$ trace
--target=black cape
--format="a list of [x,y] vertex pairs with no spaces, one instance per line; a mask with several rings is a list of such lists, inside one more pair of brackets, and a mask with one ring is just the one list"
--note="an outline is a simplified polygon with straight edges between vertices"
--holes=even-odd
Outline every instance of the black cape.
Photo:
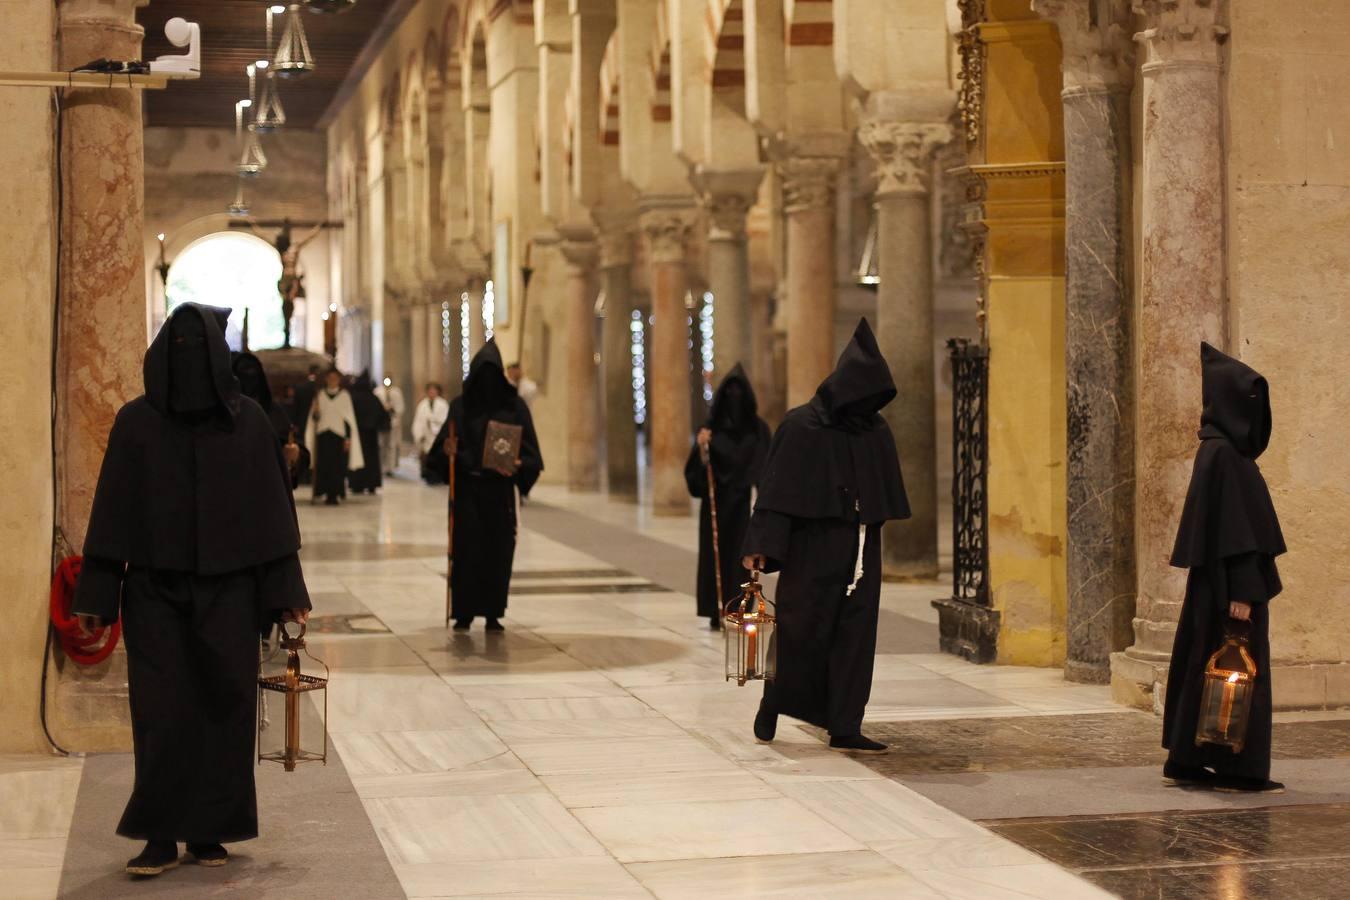
[[[1190,570],[1168,675],[1163,741],[1174,764],[1210,767],[1224,775],[1263,779],[1269,776],[1272,702],[1271,698],[1268,602],[1282,591],[1275,560],[1286,548],[1271,498],[1256,461],[1269,443],[1272,425],[1267,380],[1243,363],[1202,342],[1201,349],[1203,400],[1199,447],[1171,561],[1172,565]],[[1246,746],[1241,754],[1210,745],[1197,747],[1194,740],[1199,714],[1205,664],[1230,630],[1247,635],[1258,670]],[[1229,603],[1237,601],[1254,606],[1249,624],[1229,618]]]
[[358,433],[365,464],[364,468],[348,473],[349,486],[356,492],[367,490],[372,492],[382,486],[382,469],[379,442],[379,433],[388,429],[390,425],[389,412],[374,393],[374,387],[368,372],[363,372],[353,384],[350,392],[357,423]]
[[[256,837],[258,830],[253,776],[259,629],[281,609],[311,607],[296,552],[301,546],[286,468],[271,422],[256,401],[240,396],[223,333],[228,311],[186,303],[175,309],[145,355],[145,395],[123,406],[114,423],[96,493],[73,610],[124,622],[136,781],[117,833],[133,839],[224,843]],[[195,355],[206,406],[183,406],[200,412],[176,412],[185,357]],[[182,337],[186,317],[197,317],[194,351]]]
[[[176,308],[147,351],[144,362],[145,393],[120,409],[109,436],[84,545],[85,555],[147,568],[210,575],[232,572],[293,555],[300,549],[300,537],[287,470],[271,419],[255,401],[241,396],[224,337],[224,311],[185,303]],[[174,315],[200,315],[207,326],[207,347],[219,403],[209,419],[191,426],[169,411],[169,329]]]
[[[879,412],[897,393],[888,368],[865,318],[811,402],[790,411],[774,437],[742,553],[765,555],[768,570],[782,570],[775,597],[778,617],[776,681],[765,683],[764,708],[828,729],[832,735],[858,735],[871,687],[881,584],[880,523],[908,517],[909,510],[893,436]],[[865,526],[865,540],[861,549],[862,574],[850,595],[848,589],[857,574],[860,529]]]
[[698,566],[696,587],[698,616],[719,617],[727,600],[737,595],[740,586],[750,578],[741,563],[740,548],[750,521],[752,490],[758,483],[770,442],[770,428],[757,414],[757,403],[753,389],[741,365],[737,364],[722,381],[715,393],[706,427],[712,431],[709,452],[715,481],[721,570],[722,596],[718,598],[713,547],[712,519],[709,501],[707,469],[697,443],[691,448],[685,469],[685,480],[691,496],[701,498]]
[[[427,467],[448,480],[450,462],[443,448],[453,426],[456,439],[453,552],[451,576],[452,617],[459,620],[482,616],[498,619],[506,610],[516,539],[516,490],[527,496],[543,471],[543,461],[529,408],[506,377],[500,353],[494,341],[489,341],[474,357],[461,395],[451,402],[449,414],[427,456]],[[488,421],[523,426],[520,454],[521,464],[512,478],[482,467]]]

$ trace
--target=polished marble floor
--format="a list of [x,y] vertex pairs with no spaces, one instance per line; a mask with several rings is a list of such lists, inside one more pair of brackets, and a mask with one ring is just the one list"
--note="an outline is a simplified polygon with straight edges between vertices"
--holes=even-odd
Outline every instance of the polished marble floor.
[[[869,724],[897,746],[889,757],[857,759],[829,751],[815,730],[785,722],[773,746],[758,745],[748,731],[758,692],[725,684],[720,637],[693,615],[694,519],[654,519],[641,507],[542,486],[523,512],[516,578],[504,635],[445,633],[444,491],[396,479],[379,498],[359,497],[336,509],[301,504],[305,570],[316,608],[309,650],[332,666],[329,718],[332,747],[404,893],[411,897],[613,897],[1086,898],[1111,896],[1206,896],[1221,877],[1251,889],[1213,896],[1313,896],[1277,890],[1292,870],[1310,886],[1350,869],[1344,856],[1290,857],[1270,832],[1328,835],[1343,807],[1318,819],[1294,803],[1255,822],[1223,800],[1181,813],[1168,795],[1146,810],[1120,811],[1109,800],[1137,789],[1153,804],[1158,796],[1154,720],[1113,705],[1103,687],[1065,684],[1057,671],[973,666],[936,652],[935,584],[886,585]],[[83,761],[0,757],[0,897],[51,897],[57,893]],[[1183,854],[1168,848],[1247,821],[1246,845],[1231,859],[1203,842]],[[1328,757],[1345,756],[1347,724],[1306,722],[1309,745]],[[206,896],[219,890],[184,873],[177,896]],[[1068,785],[1103,805],[1083,808],[1053,795]],[[1239,874],[1213,863],[1241,859]]]

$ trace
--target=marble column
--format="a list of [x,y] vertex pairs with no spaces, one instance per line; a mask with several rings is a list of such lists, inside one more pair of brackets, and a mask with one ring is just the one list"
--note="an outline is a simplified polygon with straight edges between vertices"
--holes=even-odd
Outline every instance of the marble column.
[[938,576],[937,526],[936,414],[931,223],[928,177],[934,151],[952,137],[951,127],[944,123],[915,123],[871,119],[862,123],[857,136],[878,164],[879,183],[876,193],[878,224],[878,303],[875,323],[878,342],[898,388],[898,395],[883,411],[895,437],[904,472],[911,513],[909,520],[887,523],[883,531],[883,571],[887,577],[929,579]]
[[[68,89],[62,101],[62,186],[60,279],[61,299],[57,369],[57,554],[80,553],[109,431],[119,407],[142,392],[142,361],[147,343],[143,235],[144,183],[142,107],[140,91],[108,89]],[[59,5],[59,69],[70,69],[97,58],[140,59],[143,29],[135,23],[136,0],[67,0]]]
[[1112,689],[1119,701],[1158,708],[1185,585],[1185,572],[1167,565],[1190,475],[1201,405],[1199,341],[1225,346],[1225,291],[1223,91],[1218,38],[1226,32],[1218,23],[1221,0],[1143,0],[1144,29],[1136,38],[1144,49],[1142,158],[1139,214],[1142,238],[1137,341],[1135,529],[1138,572],[1133,646],[1112,656]]
[[1090,11],[1090,0],[1035,0],[1036,12],[1057,24],[1063,48],[1063,93],[1066,182],[1065,192],[1067,441],[1066,679],[1100,684],[1110,681],[1110,654],[1129,646],[1135,602],[1134,513],[1134,403],[1131,340],[1130,256],[1131,154],[1129,106],[1134,54],[1129,28],[1131,12],[1128,0],[1109,0]]
[[690,503],[683,471],[691,440],[690,367],[687,316],[684,300],[687,291],[686,246],[692,224],[692,212],[685,208],[655,208],[643,212],[640,222],[648,242],[649,280],[653,319],[650,330],[647,365],[650,396],[648,426],[651,457],[653,512],[658,515],[689,515]]
[[790,156],[778,163],[783,180],[784,204],[787,221],[787,406],[791,408],[809,401],[820,383],[832,370],[835,362],[834,317],[836,303],[835,252],[835,191],[842,160],[836,156]]
[[611,497],[635,501],[637,497],[636,429],[633,416],[632,349],[631,313],[634,307],[632,292],[632,232],[625,227],[601,231],[599,262],[605,302],[605,315],[602,334],[603,387],[608,491]]
[[595,357],[595,269],[598,253],[593,231],[589,228],[561,228],[563,239],[559,246],[566,264],[567,280],[564,321],[566,326],[568,486],[572,491],[596,491],[599,486],[598,446],[599,430]]
[[714,384],[739,363],[743,364],[748,373],[752,370],[749,249],[746,222],[747,214],[757,199],[759,186],[765,173],[761,168],[739,171],[710,171],[698,173],[697,184],[703,192],[702,201],[709,218],[707,253],[708,287],[714,299]]
[[428,379],[442,384],[450,397],[455,396],[449,392],[448,378],[448,360],[444,344],[443,311],[441,299],[446,292],[438,289],[430,292],[430,296],[437,299],[423,308],[426,324],[426,351]]
[[486,327],[483,315],[483,304],[486,282],[486,276],[482,274],[471,275],[467,288],[468,299],[470,350],[470,357],[477,353],[486,343]]
[[428,367],[427,348],[427,319],[423,305],[415,303],[407,308],[408,319],[410,331],[411,369],[414,383],[421,387],[432,380]]

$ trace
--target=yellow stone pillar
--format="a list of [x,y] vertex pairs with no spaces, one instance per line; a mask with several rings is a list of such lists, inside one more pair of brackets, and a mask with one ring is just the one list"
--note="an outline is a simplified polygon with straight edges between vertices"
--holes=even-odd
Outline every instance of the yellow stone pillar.
[[1066,579],[1066,412],[1065,408],[1064,169],[1059,39],[1053,24],[1038,19],[1026,1],[987,0],[974,27],[982,50],[982,91],[962,97],[973,126],[967,133],[971,152],[968,176],[975,212],[984,235],[982,254],[989,367],[988,424],[988,548],[991,603],[998,616],[997,661],[1006,664],[1061,666],[1065,659]]

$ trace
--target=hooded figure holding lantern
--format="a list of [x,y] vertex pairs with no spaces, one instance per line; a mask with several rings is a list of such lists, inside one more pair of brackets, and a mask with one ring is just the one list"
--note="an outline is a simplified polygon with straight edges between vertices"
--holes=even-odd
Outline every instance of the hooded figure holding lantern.
[[258,837],[254,758],[259,629],[266,619],[306,620],[310,604],[298,556],[300,541],[287,462],[267,414],[256,402],[241,394],[223,332],[230,311],[186,302],[174,309],[144,356],[144,394],[125,405],[115,418],[98,482],[72,609],[88,622],[121,620],[126,643],[135,766],[134,788],[117,830],[122,836],[147,842],[144,851],[126,865],[130,875],[155,875],[178,864],[178,842],[186,843],[190,861],[221,866],[229,859],[222,844]]

